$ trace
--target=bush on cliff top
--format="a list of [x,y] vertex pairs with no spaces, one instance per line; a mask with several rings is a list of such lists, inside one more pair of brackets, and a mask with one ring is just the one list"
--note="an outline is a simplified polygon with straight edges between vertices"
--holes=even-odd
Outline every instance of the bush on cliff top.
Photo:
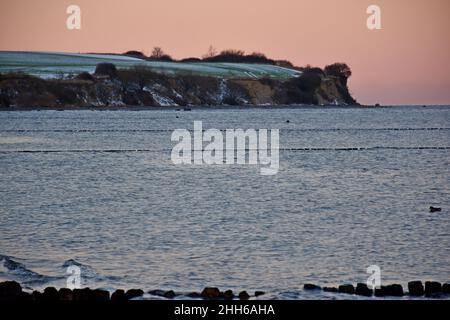
[[329,76],[333,76],[337,77],[345,84],[347,83],[347,79],[352,75],[352,72],[350,68],[347,64],[343,63],[333,63],[335,64],[327,65],[324,70],[325,74]]
[[117,69],[115,65],[111,63],[98,63],[95,70],[95,75],[108,76],[112,78],[115,78],[117,75]]

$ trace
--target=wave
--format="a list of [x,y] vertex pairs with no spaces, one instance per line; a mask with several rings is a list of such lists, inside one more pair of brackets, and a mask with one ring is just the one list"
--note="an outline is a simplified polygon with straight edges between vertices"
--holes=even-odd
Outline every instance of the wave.
[[0,281],[7,280],[13,280],[19,282],[24,288],[31,289],[41,288],[45,286],[53,286],[58,287],[65,286],[68,275],[67,268],[71,266],[78,266],[80,269],[80,274],[83,284],[90,285],[88,284],[112,283],[120,281],[120,277],[108,275],[100,275],[95,269],[88,265],[77,261],[74,259],[69,259],[65,261],[59,266],[60,271],[58,276],[53,276],[41,274],[30,269],[22,263],[18,261],[19,259],[5,255],[0,255]]
[[0,255],[0,278],[5,278],[17,281],[25,285],[39,285],[47,283],[56,280],[63,278],[59,277],[45,275],[38,273],[29,269],[23,264],[17,261],[13,260],[13,258],[9,256],[4,255]]

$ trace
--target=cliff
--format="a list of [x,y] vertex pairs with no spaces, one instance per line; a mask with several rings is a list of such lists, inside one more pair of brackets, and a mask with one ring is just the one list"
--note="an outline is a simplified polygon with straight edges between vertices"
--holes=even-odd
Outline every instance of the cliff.
[[328,74],[317,68],[303,70],[299,76],[285,79],[259,78],[214,77],[189,73],[168,74],[155,72],[146,67],[136,67],[125,69],[117,69],[112,64],[99,64],[93,74],[84,72],[75,77],[59,79],[44,79],[29,75],[13,73],[0,74],[0,108],[40,107],[61,108],[94,107],[179,106],[266,105],[310,104],[315,105],[353,105],[358,103],[350,95],[345,78]]

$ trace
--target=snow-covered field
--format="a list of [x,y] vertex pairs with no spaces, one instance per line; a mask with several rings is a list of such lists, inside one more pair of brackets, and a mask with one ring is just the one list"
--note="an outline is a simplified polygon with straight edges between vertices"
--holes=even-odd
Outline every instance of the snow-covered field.
[[92,73],[95,69],[96,64],[103,62],[108,62],[113,63],[119,68],[128,68],[139,65],[146,66],[158,71],[170,73],[185,72],[190,72],[214,76],[227,77],[236,77],[255,78],[266,77],[285,78],[294,77],[300,73],[296,70],[271,65],[257,64],[192,62],[192,63],[148,61],[130,57],[118,55],[92,54],[57,53],[45,52],[18,52],[0,51],[0,73],[13,72],[22,72],[35,75],[46,78],[50,78],[75,74],[85,71]]

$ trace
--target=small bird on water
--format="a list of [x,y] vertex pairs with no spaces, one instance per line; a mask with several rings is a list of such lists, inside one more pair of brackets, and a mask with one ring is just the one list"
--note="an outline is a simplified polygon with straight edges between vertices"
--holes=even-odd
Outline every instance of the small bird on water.
[[430,212],[440,212],[442,209],[438,207],[436,207],[430,206]]

